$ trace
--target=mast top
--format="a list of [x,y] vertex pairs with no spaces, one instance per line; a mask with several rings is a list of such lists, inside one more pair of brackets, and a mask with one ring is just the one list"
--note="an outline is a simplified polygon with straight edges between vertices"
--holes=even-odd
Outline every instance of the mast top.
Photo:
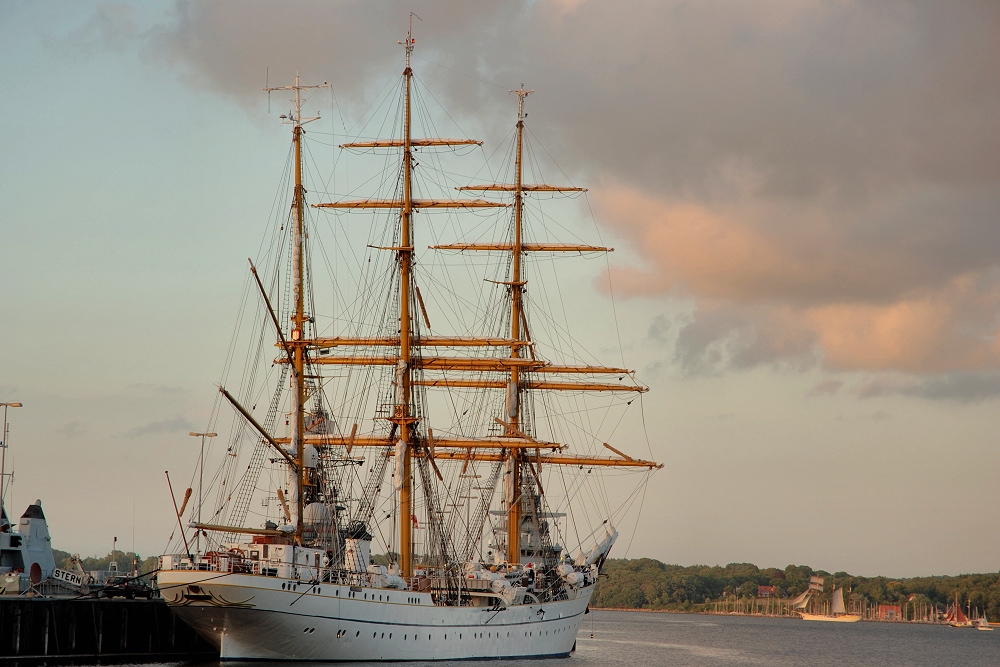
[[530,94],[534,92],[534,90],[524,90],[524,85],[522,82],[520,89],[516,90],[509,89],[509,92],[518,95],[519,99],[518,121],[521,122],[525,116],[523,112],[524,99]]
[[333,87],[325,81],[323,84],[315,85],[303,85],[300,81],[300,75],[296,71],[295,82],[293,85],[281,87],[266,87],[262,90],[269,93],[273,91],[282,90],[295,90],[295,97],[291,100],[295,105],[295,110],[280,116],[283,120],[283,124],[292,124],[298,127],[313,121],[318,120],[321,116],[306,118],[302,118],[301,113],[302,100],[301,95],[301,91],[328,87]]
[[411,11],[410,13],[409,29],[405,41],[398,41],[397,43],[405,47],[406,55],[406,66],[408,70],[410,66],[410,58],[415,41],[412,37],[412,21],[414,17],[422,21],[420,17]]

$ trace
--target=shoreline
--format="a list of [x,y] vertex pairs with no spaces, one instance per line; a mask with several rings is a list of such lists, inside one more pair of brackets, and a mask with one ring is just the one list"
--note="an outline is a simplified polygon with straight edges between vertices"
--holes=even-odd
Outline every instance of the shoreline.
[[[803,620],[799,617],[788,615],[750,614],[735,612],[727,612],[723,613],[706,611],[688,611],[665,609],[606,607],[590,607],[590,611],[611,611],[679,614],[690,615],[735,616],[770,618],[797,620]],[[947,626],[947,623],[919,620],[915,621],[868,619],[862,618],[860,622],[877,623],[904,624],[936,625]]]

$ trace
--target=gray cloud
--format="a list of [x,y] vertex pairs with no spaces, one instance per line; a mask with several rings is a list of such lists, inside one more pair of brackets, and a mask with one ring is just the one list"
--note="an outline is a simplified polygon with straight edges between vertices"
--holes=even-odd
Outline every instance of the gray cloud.
[[154,422],[141,426],[132,428],[126,431],[125,435],[132,438],[162,433],[172,433],[190,431],[194,428],[190,422],[181,416],[177,416],[172,419]]
[[813,336],[807,331],[799,329],[776,314],[763,313],[726,306],[707,307],[703,301],[690,322],[682,327],[677,338],[675,357],[682,369],[688,374],[694,375],[718,373],[730,368],[747,369],[762,364],[775,364],[801,371],[815,366],[818,360]]
[[[530,134],[543,140],[572,178],[589,181],[599,217],[647,263],[626,276],[624,293],[688,294],[700,301],[695,320],[679,331],[676,355],[687,372],[712,372],[777,363],[801,369],[821,362],[832,367],[934,373],[1000,367],[1000,353],[985,342],[997,336],[1000,251],[1000,114],[1000,87],[995,85],[995,67],[1000,58],[1000,3],[879,2],[798,3],[784,0],[752,3],[730,0],[698,2],[449,2],[417,2],[415,70],[461,125],[496,137],[510,129],[514,104],[505,90],[523,81],[538,92],[528,99]],[[151,61],[172,63],[192,85],[229,95],[249,107],[266,103],[259,91],[267,67],[273,84],[286,83],[300,70],[307,79],[333,82],[346,115],[353,119],[398,72],[408,7],[363,2],[303,0],[292,13],[278,2],[177,2],[170,20],[138,36]],[[128,17],[104,6],[79,32],[92,40],[124,39],[131,27]]]
[[57,428],[56,433],[64,437],[75,438],[85,435],[88,431],[79,421],[72,421]]
[[673,324],[666,316],[661,314],[655,317],[650,324],[647,333],[648,337],[660,345],[666,345],[672,342],[674,328]]
[[806,395],[810,397],[814,397],[837,394],[843,385],[843,381],[832,379],[828,379],[823,381],[822,381],[812,388]]
[[92,56],[105,51],[123,51],[134,46],[141,37],[135,21],[135,11],[133,7],[123,3],[106,2],[97,5],[91,15],[85,23],[72,30],[59,41],[53,41],[46,32],[43,37],[49,48],[73,55]]
[[1000,395],[1000,373],[992,372],[966,372],[934,375],[929,377],[895,376],[879,377],[862,386],[858,391],[859,398],[868,398],[896,395],[911,396],[932,400],[948,400],[961,403],[974,403],[996,398]]

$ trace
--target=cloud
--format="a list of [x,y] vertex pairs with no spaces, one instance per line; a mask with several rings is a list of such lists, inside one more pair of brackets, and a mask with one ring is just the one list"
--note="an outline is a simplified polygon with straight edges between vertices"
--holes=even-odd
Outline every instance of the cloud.
[[675,356],[682,369],[689,374],[717,374],[728,368],[746,369],[763,364],[770,364],[802,370],[815,366],[818,360],[814,346],[814,336],[797,321],[794,313],[780,306],[762,310],[741,308],[732,304],[701,300],[692,320],[681,328],[677,338]]
[[812,388],[806,395],[810,397],[814,397],[837,394],[843,385],[843,381],[832,379],[828,379],[823,381],[822,381]]
[[868,382],[859,388],[858,393],[859,398],[869,398],[898,395],[918,397],[931,400],[948,400],[966,404],[984,401],[1000,396],[1000,374],[985,372],[954,372],[923,377],[917,376],[880,376]]
[[172,433],[190,431],[194,428],[190,422],[181,416],[177,416],[172,419],[154,422],[141,426],[132,428],[126,431],[125,436],[133,438],[162,433]]
[[73,421],[57,428],[56,433],[62,436],[70,438],[76,438],[84,435],[89,431],[78,421]]
[[[618,294],[695,296],[699,302],[692,321],[679,331],[677,357],[689,373],[781,362],[808,369],[818,359],[831,368],[937,372],[1000,367],[1000,266],[962,266],[950,249],[952,228],[942,225],[924,233],[936,236],[937,242],[869,241],[842,233],[851,226],[861,231],[873,222],[874,210],[854,214],[868,223],[845,223],[838,234],[819,211],[803,211],[797,232],[779,222],[786,212],[750,199],[741,207],[672,201],[612,182],[596,189],[593,197],[596,211],[616,231],[630,240],[644,264],[611,269]],[[985,218],[976,220],[982,229],[995,228]],[[973,233],[966,242],[973,246],[979,238]]]
[[809,309],[805,314],[805,321],[818,335],[829,365],[842,368],[903,370],[914,372],[940,372],[957,370],[996,369],[1000,364],[1000,347],[997,329],[1000,312],[1000,276],[995,269],[987,274],[958,276],[945,286],[907,296],[887,305],[864,303],[834,303]]
[[98,4],[86,22],[68,33],[58,42],[51,43],[50,47],[77,55],[92,56],[106,50],[121,51],[135,45],[140,35],[135,19],[135,8],[123,3],[106,2]]
[[[801,3],[790,0],[674,2],[551,0],[500,3],[453,1],[415,4],[416,73],[461,125],[503,133],[510,127],[513,107],[506,90],[522,81],[537,91],[528,100],[530,137],[539,137],[572,179],[587,180],[598,221],[637,253],[641,265],[612,267],[617,295],[693,299],[697,305],[691,321],[649,331],[651,337],[676,336],[676,360],[688,373],[715,373],[767,364],[804,370],[815,366],[927,375],[1000,369],[1000,226],[1000,114],[1000,87],[995,85],[995,64],[1000,58],[1000,4],[883,2]],[[398,73],[406,11],[392,4],[304,0],[293,13],[277,2],[178,2],[166,20],[138,35],[151,61],[170,63],[191,85],[232,97],[248,107],[265,103],[259,91],[266,68],[273,84],[288,82],[298,70],[311,81],[331,80],[348,117],[363,109]],[[104,4],[80,31],[91,39],[116,40],[131,33],[130,18]]]

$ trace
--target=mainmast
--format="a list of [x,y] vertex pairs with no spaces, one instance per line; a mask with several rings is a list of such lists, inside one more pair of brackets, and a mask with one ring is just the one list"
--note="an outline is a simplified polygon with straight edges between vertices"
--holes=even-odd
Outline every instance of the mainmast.
[[[515,226],[513,242],[501,244],[461,243],[431,248],[513,252],[510,338],[427,336],[415,336],[411,312],[415,299],[413,214],[421,209],[503,207],[509,205],[478,199],[419,199],[413,191],[414,149],[419,148],[482,144],[469,139],[416,138],[412,137],[412,19],[405,45],[403,138],[345,143],[339,147],[358,149],[387,148],[402,149],[402,194],[398,197],[339,201],[312,205],[318,208],[399,210],[400,229],[399,246],[379,249],[395,251],[399,272],[399,334],[373,337],[339,336],[309,340],[310,347],[324,352],[309,361],[313,364],[351,366],[394,366],[396,393],[392,414],[383,417],[394,424],[388,436],[373,433],[369,435],[306,437],[305,441],[319,447],[394,447],[398,499],[399,543],[401,575],[411,577],[414,571],[413,536],[414,502],[413,459],[448,460],[468,463],[472,461],[505,461],[509,473],[507,561],[520,562],[521,472],[529,471],[537,483],[538,472],[531,463],[657,468],[657,463],[630,458],[608,445],[620,458],[562,455],[555,452],[564,448],[561,444],[538,441],[526,432],[518,401],[522,390],[646,392],[642,385],[620,383],[623,376],[633,377],[628,369],[586,365],[561,365],[536,358],[524,313],[522,259],[526,252],[605,252],[608,248],[573,243],[523,242],[523,201],[525,192],[581,192],[585,189],[541,184],[523,185],[523,99],[533,91],[512,91],[519,96],[516,184],[464,186],[457,190],[503,191],[515,194]],[[414,387],[494,388],[507,390],[507,420],[503,437],[423,438],[414,405]],[[423,347],[510,347],[510,356],[448,356],[423,353]],[[535,379],[534,374],[618,374],[619,382],[570,382]],[[332,355],[330,347],[392,348],[398,345],[398,352]],[[476,379],[413,377],[414,370],[438,372],[447,371],[479,374]],[[497,379],[481,377],[482,372],[503,372]],[[540,450],[556,450],[544,456]]]
[[401,447],[397,449],[402,459],[400,467],[401,479],[397,480],[400,497],[400,555],[402,576],[407,577],[413,576],[413,538],[412,534],[413,506],[413,485],[411,466],[411,399],[412,395],[411,376],[411,321],[409,312],[410,300],[410,273],[412,266],[413,245],[411,235],[412,196],[411,183],[412,170],[411,103],[412,72],[410,61],[413,46],[411,13],[410,24],[405,43],[406,65],[404,70],[405,84],[405,111],[403,157],[403,204],[401,214],[400,281],[400,357],[397,366],[397,380],[399,384],[395,417],[400,436]]
[[[406,65],[403,73],[405,81],[405,102],[404,135],[402,140],[381,140],[343,144],[340,148],[373,148],[382,147],[403,148],[403,191],[401,199],[374,199],[316,204],[321,208],[373,209],[398,208],[400,212],[400,246],[392,249],[398,253],[399,275],[399,356],[395,359],[397,392],[393,415],[388,418],[396,426],[397,488],[399,492],[399,517],[400,563],[402,577],[413,576],[413,540],[412,529],[414,514],[412,459],[415,450],[420,446],[416,431],[417,418],[413,410],[413,368],[420,365],[420,358],[414,364],[413,354],[414,342],[411,311],[413,255],[414,251],[412,221],[413,212],[419,208],[471,208],[504,206],[481,200],[454,200],[414,199],[412,185],[413,147],[481,145],[479,141],[456,139],[413,139],[412,134],[412,71],[410,63],[413,46],[411,13],[410,26],[405,42]],[[359,362],[371,366],[371,361],[363,356],[345,359],[347,363]]]
[[326,83],[319,85],[302,85],[297,71],[294,86],[264,88],[268,92],[276,90],[294,90],[295,111],[281,116],[285,124],[293,124],[293,140],[295,152],[295,182],[293,194],[293,218],[292,263],[294,311],[291,317],[292,331],[286,343],[292,354],[294,388],[292,417],[293,431],[291,441],[294,459],[298,463],[295,467],[294,501],[296,534],[297,541],[302,544],[304,492],[310,482],[305,461],[305,406],[307,400],[304,369],[308,342],[303,334],[304,325],[308,321],[304,307],[304,197],[305,191],[302,180],[302,165],[301,142],[304,125],[320,117],[301,118],[302,91],[315,88],[330,87]]
[[[521,346],[515,343],[521,340],[521,321],[523,317],[522,300],[524,283],[521,276],[522,246],[522,212],[523,206],[522,171],[524,114],[523,109],[525,97],[534,91],[525,91],[523,83],[518,91],[509,91],[518,95],[517,141],[515,194],[514,203],[515,222],[512,252],[513,260],[511,283],[512,296],[511,329],[511,358],[519,359]],[[507,561],[512,564],[520,561],[520,538],[521,473],[520,450],[510,449],[506,472],[509,477],[509,487],[507,526]],[[507,415],[509,419],[508,435],[516,436],[520,429],[520,370],[517,365],[512,365],[506,400]]]

